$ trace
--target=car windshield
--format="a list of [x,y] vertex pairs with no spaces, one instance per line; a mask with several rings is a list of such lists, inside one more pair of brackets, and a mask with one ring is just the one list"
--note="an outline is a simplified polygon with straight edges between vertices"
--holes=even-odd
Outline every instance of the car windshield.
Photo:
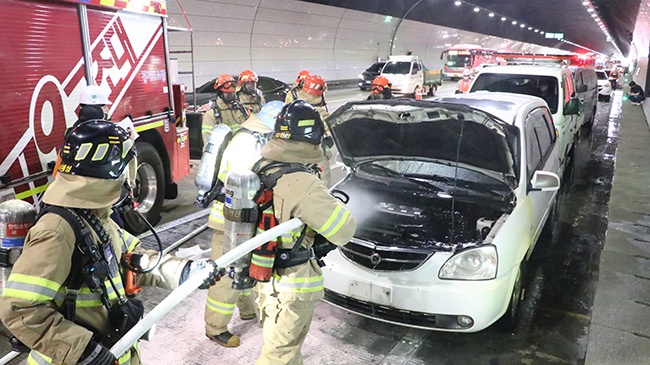
[[490,73],[481,73],[476,79],[472,86],[470,92],[484,90],[494,92],[505,92],[530,95],[540,97],[546,101],[552,114],[555,114],[558,110],[558,101],[559,99],[557,78],[552,76],[528,75],[512,74]]
[[385,64],[385,62],[379,62],[374,64],[365,70],[368,72],[373,72],[377,73],[381,71],[382,68]]
[[388,62],[384,67],[382,71],[383,73],[392,74],[410,74],[411,62],[406,62],[400,61],[398,62]]
[[603,71],[596,71],[597,77],[600,80],[607,80],[608,78],[607,74]]
[[449,55],[448,54],[447,59],[445,64],[449,67],[466,67],[470,66],[471,61],[469,55]]
[[511,189],[503,182],[487,174],[459,165],[457,169],[455,164],[451,164],[429,161],[394,159],[378,159],[362,164],[358,168],[359,171],[373,175],[399,178],[434,191],[449,191],[449,187],[455,186],[459,189],[467,189],[475,191],[480,191],[485,194],[492,195],[497,191],[506,192]]

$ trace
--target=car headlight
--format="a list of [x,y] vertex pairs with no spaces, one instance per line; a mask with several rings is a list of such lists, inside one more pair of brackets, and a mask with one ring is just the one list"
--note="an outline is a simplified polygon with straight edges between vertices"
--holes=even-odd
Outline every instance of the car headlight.
[[496,247],[492,245],[487,245],[470,249],[457,253],[447,260],[440,270],[439,275],[439,279],[466,280],[482,280],[493,279],[496,277],[498,261]]

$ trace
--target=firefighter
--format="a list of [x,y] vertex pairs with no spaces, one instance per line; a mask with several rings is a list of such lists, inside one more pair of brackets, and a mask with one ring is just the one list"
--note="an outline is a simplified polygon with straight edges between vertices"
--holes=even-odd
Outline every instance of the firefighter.
[[305,78],[311,73],[307,70],[304,70],[300,71],[293,84],[293,86],[289,93],[288,92],[285,98],[285,103],[289,103],[293,100],[297,99],[298,98],[297,93],[300,89],[301,91]]
[[467,93],[469,90],[472,81],[471,78],[472,71],[468,68],[464,68],[462,75],[462,79],[459,80],[457,84],[457,88],[455,92],[457,94],[463,93]]
[[[232,169],[250,169],[260,157],[260,149],[268,140],[273,130],[275,119],[284,105],[281,101],[273,101],[264,105],[259,113],[251,115],[234,135],[224,152],[218,174],[219,180],[225,184],[228,173]],[[216,286],[209,288],[204,317],[206,336],[211,340],[224,347],[236,347],[240,345],[240,336],[231,334],[227,327],[237,306],[239,310],[239,315],[242,320],[250,320],[256,317],[251,291],[236,290],[232,288],[233,279],[229,278],[220,281]],[[217,199],[211,209],[208,222],[208,226],[213,229],[212,244],[212,258],[216,259],[223,254],[224,226],[223,199]]]
[[[308,74],[302,83],[302,88],[294,93],[288,93],[285,102],[289,103],[294,100],[300,99],[307,102],[318,110],[323,120],[330,116],[325,99],[324,94],[327,90],[327,83],[320,75]],[[326,125],[325,128],[325,137],[323,141],[323,158],[319,164],[321,171],[321,176],[326,185],[329,185],[331,175],[330,170],[330,165],[329,161],[332,157],[331,149],[334,144]]]
[[230,74],[223,74],[216,79],[214,87],[217,92],[217,97],[213,103],[212,108],[203,115],[202,122],[202,130],[203,142],[206,144],[214,125],[222,123],[227,125],[235,131],[249,116],[248,110],[241,104],[237,98],[236,87],[236,81]]
[[377,76],[373,81],[371,85],[371,93],[366,100],[372,100],[393,99],[392,89],[392,85],[386,77],[382,76]]
[[[356,222],[344,204],[330,195],[326,186],[316,174],[302,171],[285,174],[278,178],[273,189],[274,215],[280,224],[294,218],[300,218],[305,225],[280,237],[277,248],[290,251],[296,242],[301,242],[300,249],[295,252],[306,259],[295,261],[286,268],[274,268],[270,282],[259,282],[259,299],[263,329],[264,344],[257,365],[289,365],[302,364],[301,347],[307,335],[312,318],[315,303],[323,298],[324,290],[322,272],[317,260],[309,249],[316,243],[328,243],[333,247],[344,245],[351,239],[356,228]],[[297,100],[283,107],[275,123],[274,134],[262,150],[262,159],[255,170],[262,171],[268,164],[277,162],[303,164],[307,169],[321,161],[323,152],[320,146],[325,128],[324,123],[317,110],[305,101]],[[277,169],[272,168],[263,172],[261,177],[272,175]]]
[[261,91],[257,88],[258,76],[253,70],[245,70],[240,73],[238,80],[237,93],[237,97],[241,105],[242,105],[247,109],[249,113],[258,113],[265,103],[265,101]]
[[[14,266],[0,300],[0,317],[4,325],[22,342],[31,349],[27,364],[61,364],[115,365],[117,360],[107,349],[138,322],[145,311],[139,299],[125,297],[125,288],[128,282],[122,277],[125,273],[124,255],[137,251],[153,263],[157,261],[158,253],[139,250],[139,241],[118,227],[109,217],[112,206],[119,198],[128,165],[135,163],[135,147],[128,133],[116,124],[99,120],[91,120],[80,124],[69,133],[64,142],[60,172],[43,196],[44,213],[26,235],[23,251]],[[210,260],[197,262],[178,259],[166,254],[151,272],[137,276],[139,285],[155,285],[171,289],[175,288],[198,269],[214,263]],[[137,345],[120,357],[117,363],[136,365],[141,363]],[[202,286],[213,284],[218,278],[217,270]]]

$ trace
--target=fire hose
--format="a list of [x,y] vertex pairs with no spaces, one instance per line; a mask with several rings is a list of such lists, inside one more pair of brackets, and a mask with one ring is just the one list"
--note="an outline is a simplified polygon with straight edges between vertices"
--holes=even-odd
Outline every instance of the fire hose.
[[[212,272],[212,268],[206,268],[198,272],[172,292],[141,320],[111,348],[111,352],[117,359],[128,350],[157,322],[203,283],[204,279]],[[303,224],[299,218],[294,218],[262,233],[245,242],[226,253],[214,261],[218,267],[224,267],[247,254],[257,247],[274,238],[278,237],[287,232],[297,228]]]

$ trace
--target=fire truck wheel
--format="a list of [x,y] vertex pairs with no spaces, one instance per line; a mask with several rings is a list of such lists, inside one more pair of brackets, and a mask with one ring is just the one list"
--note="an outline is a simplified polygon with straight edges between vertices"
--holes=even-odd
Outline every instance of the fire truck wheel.
[[[162,161],[155,148],[149,143],[142,142],[136,144],[138,165],[136,181],[136,185],[134,188],[134,200],[138,203],[137,210],[154,226],[160,221],[165,189],[164,173]],[[134,212],[128,212],[122,215],[127,230],[132,233],[139,234],[149,229],[146,223]]]

